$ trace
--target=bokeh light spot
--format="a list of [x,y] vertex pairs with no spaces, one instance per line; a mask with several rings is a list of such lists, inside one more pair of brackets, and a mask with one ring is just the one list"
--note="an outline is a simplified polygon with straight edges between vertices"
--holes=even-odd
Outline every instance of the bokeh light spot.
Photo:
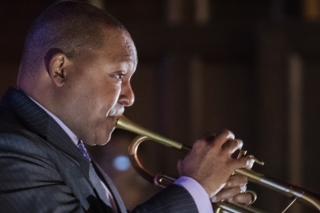
[[128,157],[123,155],[118,155],[120,156],[115,157],[113,161],[113,165],[115,169],[122,171],[128,170],[129,169],[131,164],[129,159]]

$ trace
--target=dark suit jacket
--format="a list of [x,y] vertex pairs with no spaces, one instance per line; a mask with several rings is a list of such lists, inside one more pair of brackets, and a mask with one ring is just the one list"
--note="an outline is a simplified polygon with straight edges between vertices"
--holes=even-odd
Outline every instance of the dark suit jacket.
[[[68,136],[52,118],[22,92],[11,88],[5,95],[0,104],[0,212],[8,213],[13,212],[41,213],[50,212],[58,213],[67,212],[111,212],[110,204],[104,193],[100,180],[108,186],[115,199],[120,212],[125,213],[126,209],[118,193],[109,178],[94,164],[89,164]],[[199,212],[190,194],[182,187],[175,185],[171,185],[143,204],[134,209],[133,213],[152,212]]]

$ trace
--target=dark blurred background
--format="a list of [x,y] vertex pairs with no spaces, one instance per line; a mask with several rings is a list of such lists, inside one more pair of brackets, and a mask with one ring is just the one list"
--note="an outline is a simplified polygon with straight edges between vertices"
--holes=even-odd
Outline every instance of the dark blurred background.
[[[218,132],[227,127],[245,142],[244,149],[266,163],[264,166],[255,165],[252,169],[287,182],[290,182],[316,192],[320,192],[320,173],[316,172],[320,164],[320,145],[318,138],[320,123],[320,71],[320,0],[148,0],[88,0],[88,2],[104,9],[110,13],[126,26],[135,42],[139,57],[139,65],[132,81],[136,97],[135,105],[125,111],[126,116],[149,129],[189,145],[206,132]],[[32,21],[47,7],[56,1],[50,0],[0,0],[0,96],[4,93],[9,85],[14,87],[25,35]],[[127,147],[134,135],[117,129],[111,142],[105,146],[90,148],[91,153],[115,182],[129,209],[146,199],[158,190],[138,176],[127,161]],[[140,154],[153,171],[176,174],[176,162],[180,154],[175,150],[171,150],[152,143],[142,146]],[[248,187],[258,192],[258,200],[255,205],[272,212],[279,212],[289,201],[265,189],[250,183]],[[312,212],[312,209],[305,210],[301,207],[288,212]]]

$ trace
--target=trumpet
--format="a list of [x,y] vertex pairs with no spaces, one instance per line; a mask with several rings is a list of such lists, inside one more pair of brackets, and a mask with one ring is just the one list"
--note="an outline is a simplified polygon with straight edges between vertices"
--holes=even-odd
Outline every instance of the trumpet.
[[[116,128],[132,132],[139,135],[133,139],[128,149],[130,159],[133,166],[140,175],[150,182],[159,187],[164,188],[175,181],[175,178],[160,173],[155,175],[150,172],[140,161],[137,153],[140,144],[148,140],[152,140],[166,146],[189,152],[191,148],[183,144],[164,137],[156,133],[150,131],[144,128],[122,115],[117,118]],[[308,191],[304,189],[274,179],[248,169],[236,169],[233,174],[240,174],[246,176],[250,182],[258,184],[275,191],[288,197],[292,200],[286,208],[281,212],[286,212],[295,202],[299,202],[320,211],[320,195]],[[260,213],[267,212],[250,206],[238,204],[232,204],[224,201],[213,203],[213,208],[216,213]],[[257,163],[264,164],[257,160],[256,160]],[[251,192],[253,196],[256,193]]]

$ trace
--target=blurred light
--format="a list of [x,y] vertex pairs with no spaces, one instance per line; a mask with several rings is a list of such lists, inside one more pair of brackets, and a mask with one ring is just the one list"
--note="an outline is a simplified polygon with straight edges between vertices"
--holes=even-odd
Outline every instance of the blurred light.
[[129,159],[128,157],[123,155],[118,155],[120,156],[115,157],[113,161],[113,165],[115,169],[122,171],[128,170],[129,169],[131,164]]

